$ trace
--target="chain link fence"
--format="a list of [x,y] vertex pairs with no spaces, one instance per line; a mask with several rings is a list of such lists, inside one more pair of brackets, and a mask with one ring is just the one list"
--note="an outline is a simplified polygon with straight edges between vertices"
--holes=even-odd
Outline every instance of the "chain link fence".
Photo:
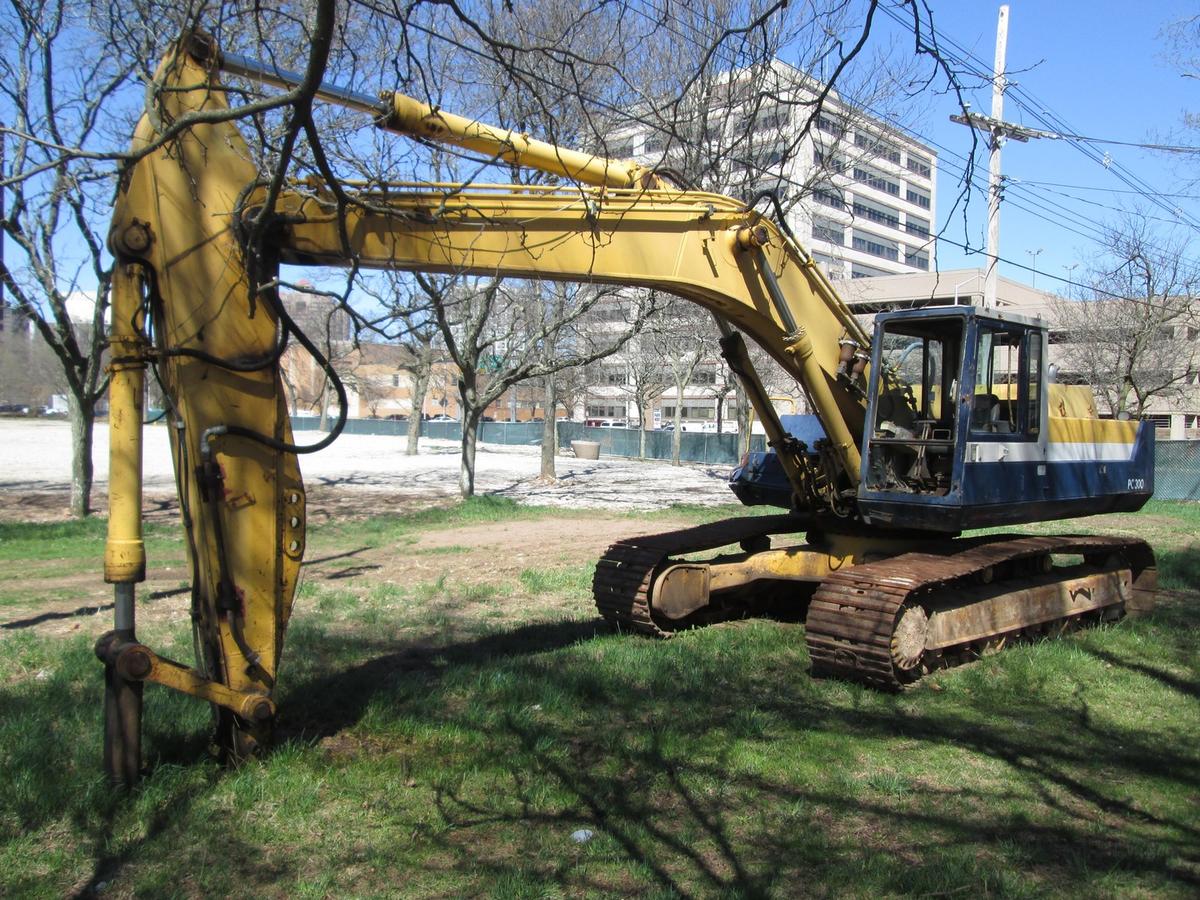
[[1200,500],[1200,440],[1160,440],[1155,443],[1155,478],[1154,495],[1156,499],[1175,500]]
[[[1200,500],[1200,440],[1158,440],[1155,449],[1155,498],[1169,500]],[[599,442],[601,456],[636,458],[640,456],[640,435],[638,429],[585,427],[581,422],[557,422],[559,447],[569,447],[572,439]],[[745,442],[736,434],[684,432],[681,436],[681,461],[717,465],[736,465],[745,451]],[[543,426],[539,423],[518,423],[488,422],[480,426],[480,441],[487,443],[521,446],[540,446]],[[346,422],[346,434],[407,435],[408,422],[380,419],[351,419]],[[645,459],[671,459],[673,433],[669,431],[647,431]],[[454,421],[426,421],[421,423],[421,434],[428,438],[461,441],[461,423]],[[314,431],[319,425],[318,417],[292,417],[293,429]],[[751,435],[750,450],[765,450],[764,435]]]
[[[640,434],[637,429],[587,427],[578,422],[557,422],[559,446],[568,449],[572,440],[594,441],[600,444],[601,456],[640,457]],[[682,432],[681,437],[680,459],[685,462],[719,465],[736,465],[747,448],[737,434]],[[479,440],[486,443],[520,446],[541,446],[543,423],[484,422],[480,425]],[[408,422],[383,419],[349,419],[344,429],[345,433],[403,436],[407,434]],[[668,431],[647,431],[645,459],[671,459],[673,433]],[[428,438],[461,441],[461,423],[456,421],[423,421],[421,425],[421,435]],[[295,430],[316,430],[320,422],[317,417],[293,416],[292,425]],[[764,435],[751,435],[751,450],[765,450]]]

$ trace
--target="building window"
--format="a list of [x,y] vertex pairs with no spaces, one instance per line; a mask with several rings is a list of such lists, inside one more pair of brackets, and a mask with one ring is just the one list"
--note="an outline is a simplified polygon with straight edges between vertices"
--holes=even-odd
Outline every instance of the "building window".
[[758,128],[767,129],[784,129],[789,123],[789,112],[785,109],[779,108],[775,108],[770,110],[761,112],[757,120],[756,124]]
[[612,369],[605,372],[605,384],[612,386],[623,386],[627,383],[625,370]]
[[917,235],[926,238],[930,236],[929,225],[928,221],[909,215],[906,219],[905,229],[907,233]]
[[817,126],[820,131],[823,131],[839,138],[845,134],[845,126],[832,117],[827,115],[819,115],[817,122]]
[[884,276],[894,274],[894,273],[857,263],[853,263],[851,274],[852,279]]
[[907,156],[906,167],[909,171],[927,179],[931,177],[931,165],[930,161],[918,155],[910,153]]
[[659,135],[653,135],[645,138],[643,145],[643,155],[657,155],[662,153],[665,148],[665,139]]
[[871,221],[886,225],[893,228],[899,228],[899,212],[884,206],[878,206],[856,199],[853,204],[852,209],[855,214]]
[[[709,420],[715,418],[715,406],[691,406],[685,405],[681,407],[681,418],[686,419],[698,419]],[[661,409],[662,420],[673,419],[675,415],[675,405],[663,405]]]
[[847,167],[847,163],[841,158],[835,155],[830,155],[819,149],[814,149],[813,161],[815,166],[826,170],[827,171],[840,173],[845,171]]
[[777,147],[760,154],[755,158],[754,163],[758,168],[767,168],[778,164],[784,159],[785,153],[783,149]]
[[399,374],[393,374],[391,377],[391,386],[395,388],[400,387],[400,383],[401,377]]
[[866,150],[879,158],[887,160],[898,165],[901,161],[901,154],[898,148],[884,141],[877,140],[865,134],[859,133],[855,135],[855,146]]
[[881,258],[897,262],[899,258],[899,250],[898,245],[879,237],[854,231],[852,241],[853,249]]
[[693,375],[692,380],[692,384],[697,385],[716,385],[716,375],[715,371],[709,370],[698,370]]
[[906,198],[909,202],[927,210],[931,208],[931,200],[930,196],[927,192],[908,186],[906,193]]
[[905,262],[909,265],[924,270],[928,270],[929,266],[929,259],[927,253],[916,251],[910,251],[905,253]]
[[814,217],[812,225],[812,238],[819,240],[826,241],[839,246],[844,246],[844,228],[841,224],[824,218]]
[[840,210],[845,210],[845,204],[844,196],[841,191],[831,187],[822,187],[814,190],[813,195],[813,199],[818,203]]
[[888,179],[878,172],[862,167],[856,167],[853,172],[855,180],[879,191],[895,196],[899,196],[900,190],[899,184]]
[[623,418],[625,414],[625,410],[624,406],[610,405],[588,404],[586,414],[590,418]]

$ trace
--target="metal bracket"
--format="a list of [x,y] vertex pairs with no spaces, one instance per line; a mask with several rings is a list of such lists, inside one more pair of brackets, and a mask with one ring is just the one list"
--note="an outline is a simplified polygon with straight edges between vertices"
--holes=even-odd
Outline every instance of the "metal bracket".
[[275,716],[275,706],[270,698],[260,693],[238,691],[209,679],[193,668],[160,656],[141,643],[121,639],[114,631],[100,637],[96,647],[97,656],[126,681],[137,682],[149,681],[225,708],[250,721],[264,724]]

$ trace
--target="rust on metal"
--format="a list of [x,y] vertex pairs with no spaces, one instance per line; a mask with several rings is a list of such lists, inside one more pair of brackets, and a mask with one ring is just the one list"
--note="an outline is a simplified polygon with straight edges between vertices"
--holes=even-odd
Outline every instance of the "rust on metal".
[[[809,564],[789,567],[756,564],[759,557],[796,551],[767,551],[730,562],[692,563],[671,558],[734,544],[760,544],[764,536],[801,532],[813,524],[807,520],[786,516],[733,519],[663,534],[637,537],[611,545],[597,566],[593,587],[598,610],[614,626],[661,638],[720,615],[711,598],[718,589],[749,584],[753,580],[819,580],[807,612],[806,637],[814,675],[844,678],[893,691],[918,679],[925,671],[1002,646],[1009,638],[1045,634],[1090,616],[1113,618],[1124,614],[1126,606],[1148,607],[1157,585],[1152,550],[1136,539],[1103,536],[1005,537],[929,541],[919,552],[905,552],[833,571]],[[1083,557],[1081,563],[1054,567],[1053,556]]]
[[[814,674],[843,678],[894,691],[915,680],[930,663],[942,662],[946,651],[980,649],[988,643],[1058,624],[1067,624],[1088,612],[1122,612],[1125,599],[1140,591],[1153,592],[1156,578],[1153,555],[1148,545],[1139,540],[1101,536],[1053,536],[986,540],[954,553],[910,553],[833,574],[821,585],[811,601],[806,622],[806,637]],[[1083,555],[1085,565],[1046,571],[1053,554]],[[923,629],[926,635],[925,653],[915,654],[914,641]],[[908,609],[922,608],[929,620],[924,628]],[[986,588],[978,584],[989,569],[995,580]]]
[[[686,623],[686,619],[673,619],[651,610],[651,594],[661,567],[672,555],[710,550],[775,534],[803,532],[811,524],[808,520],[789,515],[772,516],[735,518],[672,532],[636,537],[618,542],[610,546],[598,563],[593,582],[595,602],[602,616],[613,626],[654,637],[667,638]],[[676,601],[672,608],[678,611],[680,604]]]

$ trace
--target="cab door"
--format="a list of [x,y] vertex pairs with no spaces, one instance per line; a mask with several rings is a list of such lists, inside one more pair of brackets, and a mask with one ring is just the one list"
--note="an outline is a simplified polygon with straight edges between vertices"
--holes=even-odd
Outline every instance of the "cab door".
[[[964,394],[965,446],[963,477],[963,502],[966,510],[1004,505],[1018,507],[1026,503],[1044,501],[1049,495],[1047,460],[1044,330],[1030,325],[978,318],[969,345],[968,365],[974,365],[973,391]],[[968,513],[967,519],[983,518],[995,521],[994,509],[981,518]],[[1014,508],[1013,521],[1021,517]]]

